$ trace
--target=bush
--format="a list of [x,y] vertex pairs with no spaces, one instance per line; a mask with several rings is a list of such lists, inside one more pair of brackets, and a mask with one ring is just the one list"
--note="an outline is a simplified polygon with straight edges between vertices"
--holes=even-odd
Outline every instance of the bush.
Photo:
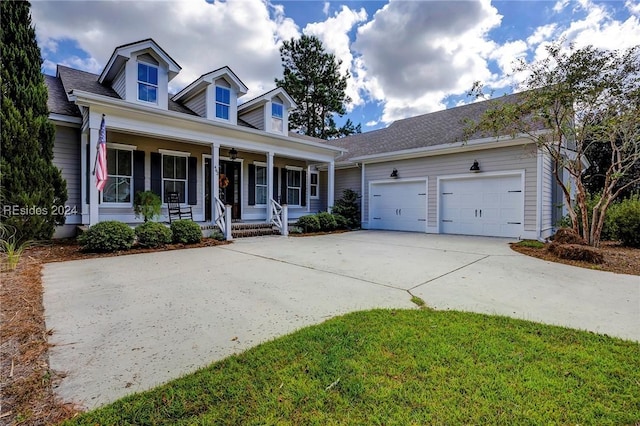
[[172,230],[160,223],[154,222],[147,222],[136,227],[135,232],[138,244],[143,247],[160,247],[172,242]]
[[158,195],[151,191],[140,191],[135,194],[134,201],[134,211],[136,218],[143,217],[145,223],[160,216],[162,203],[161,199]]
[[349,221],[343,216],[339,214],[333,214],[334,218],[336,222],[336,229],[349,229]]
[[574,230],[570,228],[559,228],[556,232],[552,238],[552,241],[557,244],[570,244],[587,245],[585,240],[577,234],[576,234]]
[[210,237],[210,238],[218,241],[225,241],[226,239],[223,233],[218,229],[215,229],[211,232]]
[[360,209],[358,200],[360,197],[355,191],[348,189],[343,191],[342,199],[336,200],[331,211],[334,215],[340,215],[346,219],[346,227],[350,229],[356,229],[360,227]]
[[117,221],[104,221],[96,224],[92,226],[85,232],[78,237],[78,241],[82,247],[82,251],[97,252],[112,252],[120,250],[128,250],[132,245],[135,238],[135,234],[134,230],[124,223]]
[[640,248],[640,196],[636,195],[622,201],[616,206],[615,212],[612,216],[612,220],[615,237],[622,242],[623,245],[631,247]]
[[173,236],[173,242],[176,243],[190,244],[199,243],[202,238],[202,232],[200,226],[196,222],[189,220],[179,220],[171,222],[171,229]]
[[302,232],[307,233],[318,232],[320,229],[320,223],[318,217],[315,215],[306,215],[299,218],[295,225],[296,227],[301,228]]
[[335,218],[331,213],[325,212],[316,213],[321,231],[331,231],[337,229],[337,222]]
[[596,264],[600,264],[604,262],[603,254],[595,248],[588,246],[576,244],[561,244],[554,242],[548,246],[548,251],[563,259],[583,261]]

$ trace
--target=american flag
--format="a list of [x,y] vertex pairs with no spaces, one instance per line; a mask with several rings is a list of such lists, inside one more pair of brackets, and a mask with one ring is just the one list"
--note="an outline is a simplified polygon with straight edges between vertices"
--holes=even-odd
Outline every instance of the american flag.
[[99,134],[97,149],[96,164],[94,169],[96,176],[96,186],[99,191],[102,191],[106,184],[107,180],[107,158],[106,135],[106,129],[105,118],[103,115],[102,119]]

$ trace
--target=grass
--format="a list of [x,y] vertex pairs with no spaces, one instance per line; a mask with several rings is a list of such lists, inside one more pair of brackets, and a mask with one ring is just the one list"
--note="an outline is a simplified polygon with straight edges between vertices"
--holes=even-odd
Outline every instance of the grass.
[[535,240],[523,240],[517,243],[517,245],[518,245],[531,248],[540,249],[545,247],[545,243]]
[[112,404],[72,419],[66,425],[211,425],[248,425],[427,424],[482,424],[505,425],[570,424],[626,425],[640,421],[640,348],[637,343],[596,334],[501,317],[451,311],[415,310],[375,310],[350,314],[299,331],[213,364],[209,367],[149,391],[124,398]]

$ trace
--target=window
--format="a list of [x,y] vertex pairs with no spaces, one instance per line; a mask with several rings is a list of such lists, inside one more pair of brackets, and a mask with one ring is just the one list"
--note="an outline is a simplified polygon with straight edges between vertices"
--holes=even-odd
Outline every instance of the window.
[[224,87],[216,86],[216,117],[225,120],[229,120],[230,102],[230,89]]
[[287,200],[288,204],[296,206],[300,205],[301,197],[301,170],[293,170],[289,169],[287,172]]
[[311,172],[310,177],[310,184],[309,188],[310,198],[314,199],[318,199],[319,197],[319,176],[317,172]]
[[283,132],[283,115],[284,109],[283,105],[272,101],[272,130],[280,132]]
[[107,172],[108,176],[106,185],[102,193],[102,202],[107,203],[123,203],[130,204],[132,201],[131,197],[132,183],[132,151],[119,149],[107,148]]
[[266,166],[256,165],[255,170],[255,205],[266,205],[267,203],[268,190],[267,189],[267,170]]
[[187,157],[170,155],[163,154],[162,168],[163,186],[163,198],[166,203],[167,201],[169,192],[178,192],[180,203],[186,203],[187,179]]
[[157,103],[158,79],[158,68],[154,66],[143,63],[138,63],[138,99],[142,101],[153,103]]

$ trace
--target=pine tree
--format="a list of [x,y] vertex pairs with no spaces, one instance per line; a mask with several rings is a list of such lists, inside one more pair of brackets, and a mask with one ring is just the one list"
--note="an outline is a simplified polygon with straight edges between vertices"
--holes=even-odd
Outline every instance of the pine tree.
[[284,42],[280,49],[281,58],[284,69],[284,78],[275,80],[277,86],[285,89],[298,105],[297,109],[292,112],[289,117],[289,127],[306,135],[326,139],[335,138],[361,132],[360,123],[356,127],[349,119],[343,127],[338,128],[334,119],[334,115],[343,116],[346,112],[345,106],[350,100],[345,91],[349,74],[341,75],[339,69],[342,62],[336,59],[335,55],[325,52],[322,42],[315,36],[302,35],[300,39],[292,39]]
[[0,180],[2,187],[1,211],[3,224],[14,229],[19,239],[26,240],[52,238],[55,226],[65,223],[64,209],[59,209],[67,200],[66,183],[62,177],[59,169],[52,164],[55,127],[48,119],[47,90],[41,70],[42,60],[30,14],[30,3],[21,1],[3,1],[0,5],[0,31],[2,59],[0,74],[0,85],[2,89],[1,127]]

